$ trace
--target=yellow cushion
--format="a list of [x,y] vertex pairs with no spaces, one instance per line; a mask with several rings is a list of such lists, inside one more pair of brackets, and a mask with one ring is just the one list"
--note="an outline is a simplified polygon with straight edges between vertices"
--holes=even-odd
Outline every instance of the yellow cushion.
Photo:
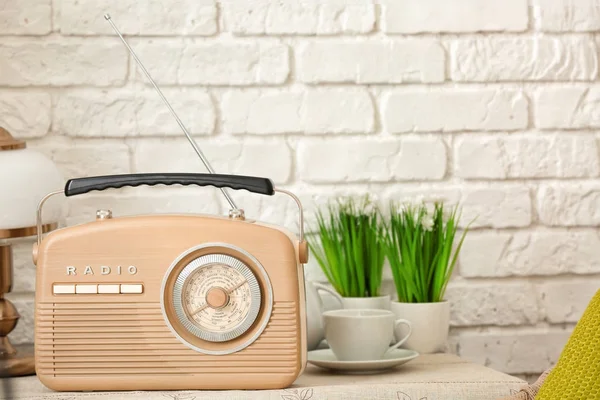
[[570,400],[579,399],[583,400],[594,399],[600,399],[600,289],[595,295],[573,332],[561,354],[557,364],[544,383],[535,399],[540,400]]

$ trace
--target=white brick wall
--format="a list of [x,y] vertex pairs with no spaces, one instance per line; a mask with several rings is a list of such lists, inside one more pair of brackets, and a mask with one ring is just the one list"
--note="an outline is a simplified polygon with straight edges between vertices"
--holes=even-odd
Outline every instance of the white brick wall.
[[484,38],[455,40],[450,43],[451,63],[451,78],[456,81],[475,81],[479,82],[494,81],[579,81],[594,80],[598,73],[597,65],[598,61],[593,38],[588,36],[580,37],[529,38],[521,36],[515,37],[494,36]]
[[[363,89],[328,89],[306,89],[286,91],[279,89],[249,90],[234,90],[224,93],[221,105],[224,114],[228,116],[223,122],[223,131],[238,134],[317,134],[332,133],[365,134],[375,131],[375,111],[373,103],[368,91]],[[275,113],[280,118],[272,118]],[[327,113],[323,113],[323,109],[328,109]]]
[[600,93],[598,86],[587,84],[588,85],[570,86],[551,86],[540,88],[534,92],[534,99],[536,105],[535,114],[535,127],[542,129],[569,128],[596,128],[600,127],[600,114],[596,106],[597,103],[600,98]]
[[381,110],[384,129],[388,133],[425,132],[445,132],[514,130],[528,128],[528,101],[522,92],[515,90],[506,90],[499,88],[473,87],[463,88],[459,87],[445,88],[434,86],[426,86],[416,89],[396,89],[382,95],[382,101]]
[[[0,124],[52,158],[67,178],[85,175],[161,171],[203,171],[202,165],[163,106],[102,16],[108,11],[130,41],[218,171],[264,175],[297,192],[306,204],[308,221],[313,221],[312,210],[332,196],[373,192],[383,203],[391,199],[443,200],[463,204],[462,227],[475,218],[447,296],[452,304],[452,342],[460,355],[513,374],[536,374],[555,362],[567,337],[600,284],[600,151],[600,86],[598,52],[600,41],[600,0],[255,0],[182,0],[169,5],[168,13],[161,1],[107,0],[0,0]],[[217,190],[155,187],[95,194],[71,200],[68,224],[89,220],[96,208],[112,208],[116,215],[173,211],[221,213],[227,210]],[[31,239],[16,244],[14,299],[24,318],[12,336],[15,342],[32,341],[33,267],[30,260]],[[296,211],[291,201],[234,193],[250,216],[295,228]],[[325,279],[313,261],[306,272],[311,279]]]
[[124,84],[127,76],[127,53],[123,46],[117,43],[95,38],[86,39],[59,37],[37,38],[11,38],[2,40],[0,44],[0,85],[5,86],[23,87],[36,86],[53,86],[58,87],[80,85],[110,86]]
[[[133,41],[138,55],[145,63],[157,82],[168,85],[260,85],[283,84],[288,77],[290,71],[288,47],[277,40],[269,40],[259,41],[248,39],[229,39],[200,41],[171,38],[167,39],[141,39]],[[146,79],[136,66],[132,59],[130,69],[136,80],[146,83]]]
[[417,2],[412,0],[382,0],[383,9],[382,16],[383,31],[392,34],[434,33],[443,32],[515,31],[524,31],[528,28],[527,0],[508,0],[500,2],[472,0],[447,0],[442,2],[434,0],[421,0]]
[[[54,98],[54,129],[67,136],[80,137],[118,137],[141,136],[161,136],[166,135],[181,136],[181,130],[154,90],[149,88],[137,90],[105,90],[87,89],[58,92]],[[164,89],[164,94],[172,99],[172,104],[192,134],[213,134],[215,125],[215,111],[213,103],[207,91],[203,89],[189,88],[182,90]]]
[[599,170],[597,140],[593,134],[566,133],[543,136],[536,134],[503,136],[473,135],[462,136],[456,140],[455,165],[455,174],[459,177],[467,179],[559,178],[593,178],[598,176]]
[[533,10],[536,17],[534,22],[537,30],[551,32],[576,32],[597,31],[600,27],[600,11],[597,0],[532,0]]
[[392,40],[386,39],[369,40],[365,38],[361,40],[355,39],[301,42],[296,49],[298,75],[300,81],[310,83],[325,83],[348,82],[364,84],[373,83],[438,82],[444,81],[444,50],[438,41],[423,39]]
[[54,22],[58,25],[56,30],[63,35],[88,35],[113,34],[112,29],[102,16],[107,12],[118,18],[119,24],[123,25],[122,33],[132,35],[195,35],[199,36],[212,35],[217,32],[217,8],[213,1],[207,0],[186,0],[169,3],[168,9],[160,2],[141,2],[134,0],[107,0],[100,2],[93,0],[64,0],[54,4],[58,7],[59,15]]
[[333,35],[345,33],[369,33],[374,29],[375,21],[375,6],[370,0],[356,0],[352,1],[338,0],[319,1],[318,0],[277,2],[270,0],[255,0],[251,2],[242,2],[233,0],[223,1],[224,18],[227,29],[237,35],[256,35],[260,34],[281,35],[291,34],[304,35]]

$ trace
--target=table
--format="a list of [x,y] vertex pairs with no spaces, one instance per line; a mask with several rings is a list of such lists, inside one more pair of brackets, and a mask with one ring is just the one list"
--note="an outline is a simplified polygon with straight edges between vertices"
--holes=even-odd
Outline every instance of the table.
[[[282,390],[260,391],[193,391],[171,392],[117,392],[55,393],[44,387],[35,376],[5,379],[1,381],[0,390],[4,388],[4,395],[0,395],[2,400],[110,400],[115,399],[138,400],[200,400],[205,399],[226,400],[253,400],[257,399],[280,400],[352,400],[356,399],[431,400],[489,400],[507,396],[516,391],[525,383],[521,380],[479,365],[468,362],[456,356],[447,354],[423,355],[402,366],[384,373],[375,375],[343,375],[333,374],[309,364],[306,370],[290,388]],[[10,385],[13,394],[5,393]]]

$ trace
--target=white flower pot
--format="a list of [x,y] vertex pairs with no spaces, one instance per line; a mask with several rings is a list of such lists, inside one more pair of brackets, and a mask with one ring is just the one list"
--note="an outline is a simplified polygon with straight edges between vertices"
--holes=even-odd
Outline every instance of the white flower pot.
[[[449,328],[450,314],[449,302],[445,301],[434,303],[403,303],[395,301],[391,303],[391,311],[395,314],[397,318],[402,318],[410,321],[412,328],[412,334],[402,347],[413,350],[423,354],[442,352],[446,351]],[[406,336],[406,327],[402,326],[397,326],[395,333],[396,338],[402,338]]]
[[379,309],[390,310],[390,296],[385,294],[384,296],[372,297],[341,297],[344,309]]
[[390,310],[390,296],[388,295],[373,297],[343,297],[336,292],[332,290],[332,288],[321,283],[313,282],[313,285],[318,289],[324,290],[335,297],[338,303],[340,302],[344,309],[381,309]]

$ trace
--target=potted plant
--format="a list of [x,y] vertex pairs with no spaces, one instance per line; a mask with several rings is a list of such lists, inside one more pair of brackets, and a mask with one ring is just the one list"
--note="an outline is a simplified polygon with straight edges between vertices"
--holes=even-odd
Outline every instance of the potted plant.
[[344,308],[378,308],[389,309],[390,295],[381,296],[379,292],[382,280],[383,268],[385,260],[385,226],[382,221],[379,209],[366,197],[360,200],[349,199],[341,200],[329,204],[325,211],[319,210],[317,214],[317,230],[309,239],[310,248],[328,280],[339,295]]
[[[468,227],[461,234],[454,249],[457,232],[458,206],[448,211],[442,203],[436,203],[430,211],[425,204],[400,206],[396,204],[391,204],[386,239],[386,251],[392,272],[398,300],[391,303],[391,309],[398,317],[409,320],[412,325],[413,333],[405,343],[405,347],[425,354],[445,350],[448,335],[450,312],[448,301],[444,300],[444,295],[467,231]],[[404,337],[403,327],[399,327],[395,337]]]

